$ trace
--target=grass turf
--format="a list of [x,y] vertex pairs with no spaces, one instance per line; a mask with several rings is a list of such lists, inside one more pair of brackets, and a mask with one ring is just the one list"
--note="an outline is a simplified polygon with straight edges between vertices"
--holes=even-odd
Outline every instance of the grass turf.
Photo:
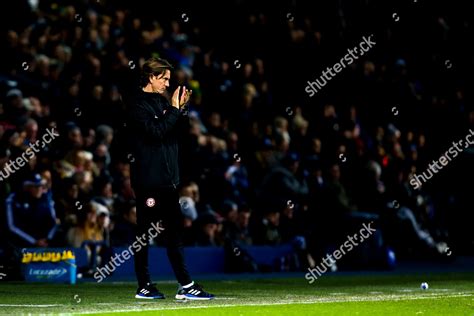
[[[81,283],[76,285],[50,284],[0,283],[0,314],[37,314],[56,313],[112,315],[131,313],[137,315],[183,315],[186,309],[191,309],[193,315],[387,315],[474,315],[474,273],[455,273],[431,274],[425,273],[405,275],[383,274],[378,273],[371,275],[326,275],[309,285],[303,275],[299,278],[253,279],[208,281],[202,282],[207,290],[217,295],[217,299],[210,301],[175,301],[174,296],[177,285],[173,282],[158,282],[158,287],[168,298],[164,300],[145,301],[133,299],[136,288],[135,283]],[[420,290],[421,282],[428,282],[430,289]]]

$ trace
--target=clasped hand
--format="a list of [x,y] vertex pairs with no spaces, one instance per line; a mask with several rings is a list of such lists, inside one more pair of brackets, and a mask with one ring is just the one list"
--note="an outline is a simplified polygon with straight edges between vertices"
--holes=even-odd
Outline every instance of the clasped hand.
[[182,86],[183,92],[180,99],[179,94],[179,93],[181,86],[178,86],[178,87],[174,92],[172,96],[172,106],[177,108],[179,109],[188,103],[192,93],[192,90],[188,90],[186,87]]

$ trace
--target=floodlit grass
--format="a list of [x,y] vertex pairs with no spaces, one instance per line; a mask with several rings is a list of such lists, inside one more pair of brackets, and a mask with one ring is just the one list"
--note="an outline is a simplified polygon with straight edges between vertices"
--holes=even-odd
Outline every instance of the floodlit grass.
[[[302,274],[300,278],[255,279],[239,279],[237,274],[235,280],[205,281],[201,282],[209,292],[216,294],[217,298],[211,301],[175,301],[174,296],[177,285],[170,282],[158,282],[157,286],[168,297],[164,300],[143,301],[134,298],[136,287],[135,283],[83,283],[75,285],[51,284],[0,283],[0,314],[37,314],[56,313],[112,315],[131,313],[138,315],[183,315],[185,311],[191,309],[192,315],[390,315],[474,315],[474,273],[440,274],[422,274],[418,275],[391,275],[384,274],[351,276],[343,275],[327,275],[310,285]],[[429,290],[420,290],[421,282],[429,282]]]

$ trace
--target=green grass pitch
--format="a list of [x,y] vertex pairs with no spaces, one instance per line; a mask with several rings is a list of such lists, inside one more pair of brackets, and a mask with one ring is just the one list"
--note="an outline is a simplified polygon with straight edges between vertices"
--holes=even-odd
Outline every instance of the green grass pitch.
[[[428,315],[474,315],[474,273],[424,273],[407,275],[378,273],[362,275],[348,274],[325,275],[310,285],[302,273],[300,278],[265,278],[257,279],[243,278],[236,275],[234,280],[197,280],[210,292],[216,294],[217,298],[211,301],[175,301],[176,282],[167,281],[157,282],[158,288],[168,297],[164,300],[143,301],[135,299],[136,284],[132,282],[100,283],[84,282],[76,285],[54,284],[29,284],[16,282],[12,283],[6,282],[0,283],[0,315],[35,314],[81,314],[114,315],[124,314],[139,315],[184,315],[188,311],[192,315]],[[421,282],[428,282],[429,290],[420,290]]]

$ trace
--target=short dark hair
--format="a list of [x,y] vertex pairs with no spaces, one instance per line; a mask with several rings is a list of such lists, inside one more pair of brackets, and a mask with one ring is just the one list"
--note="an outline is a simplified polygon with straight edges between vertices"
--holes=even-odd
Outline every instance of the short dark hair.
[[170,70],[174,68],[173,67],[167,60],[155,57],[152,57],[145,61],[145,62],[142,68],[140,82],[141,87],[145,87],[149,82],[150,75],[151,76],[158,76],[164,74],[166,70]]

